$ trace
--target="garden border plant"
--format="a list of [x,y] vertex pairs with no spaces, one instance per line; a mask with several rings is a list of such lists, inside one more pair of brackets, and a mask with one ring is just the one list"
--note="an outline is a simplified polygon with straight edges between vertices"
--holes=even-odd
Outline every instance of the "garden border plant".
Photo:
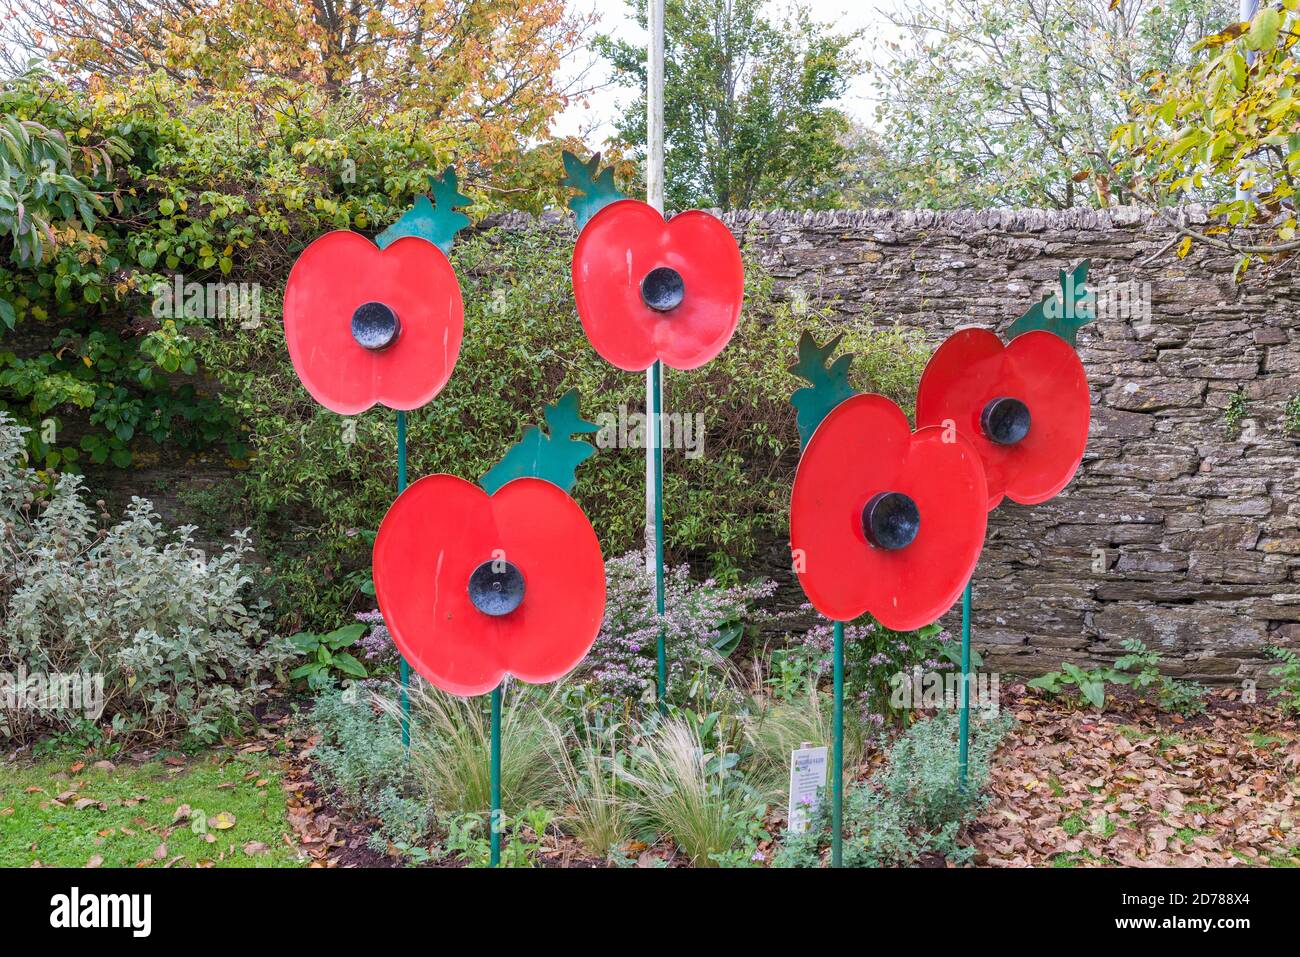
[[282,684],[293,650],[285,640],[266,634],[266,604],[253,595],[254,578],[246,567],[252,548],[247,531],[238,531],[220,553],[211,555],[193,546],[193,526],[167,529],[149,502],[135,497],[121,520],[111,525],[86,502],[81,476],[64,473],[52,486],[35,470],[22,466],[24,430],[0,413],[0,587],[0,671],[46,682],[58,676],[98,676],[104,685],[99,714],[87,715],[54,698],[32,708],[24,701],[0,713],[0,732],[21,742],[41,734],[76,727],[83,716],[96,720],[107,737],[184,735],[207,743],[241,723],[263,699],[273,677]]

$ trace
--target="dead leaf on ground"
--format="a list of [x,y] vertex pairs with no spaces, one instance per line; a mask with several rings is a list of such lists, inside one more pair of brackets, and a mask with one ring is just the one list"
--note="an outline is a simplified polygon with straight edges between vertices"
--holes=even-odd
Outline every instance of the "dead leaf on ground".
[[208,819],[207,823],[210,828],[217,830],[226,830],[234,827],[236,823],[236,819],[234,815],[227,811],[222,811],[213,816]]

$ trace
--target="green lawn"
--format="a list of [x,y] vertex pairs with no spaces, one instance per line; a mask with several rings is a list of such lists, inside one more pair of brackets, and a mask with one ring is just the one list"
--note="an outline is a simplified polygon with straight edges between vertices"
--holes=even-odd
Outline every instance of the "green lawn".
[[284,841],[291,835],[279,762],[263,752],[214,751],[192,756],[157,759],[139,764],[127,761],[115,768],[96,767],[87,759],[65,757],[32,764],[0,764],[0,867],[24,867],[33,865],[125,867],[152,866],[282,867],[299,865],[298,853]]

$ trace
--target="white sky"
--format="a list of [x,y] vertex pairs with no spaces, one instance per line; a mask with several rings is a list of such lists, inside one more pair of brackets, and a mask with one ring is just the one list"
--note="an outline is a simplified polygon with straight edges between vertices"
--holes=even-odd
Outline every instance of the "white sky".
[[[806,0],[815,19],[835,26],[841,32],[865,29],[865,37],[857,53],[864,59],[871,59],[874,40],[897,34],[881,11],[898,11],[905,7],[905,0],[812,0]],[[600,149],[613,131],[612,121],[620,111],[620,106],[631,103],[634,94],[629,89],[607,86],[592,95],[587,105],[573,104],[551,127],[557,135],[582,135],[593,149]],[[631,15],[629,6],[622,0],[568,0],[572,9],[586,12],[595,11],[601,17],[597,29],[634,43],[644,44],[645,36]],[[840,104],[847,113],[869,123],[874,113],[869,76],[862,76],[855,81]],[[593,56],[588,52],[573,59],[562,68],[568,78],[591,66],[590,80],[596,85],[608,82],[608,71],[602,61],[593,64]],[[783,3],[772,2],[772,10],[779,10]]]

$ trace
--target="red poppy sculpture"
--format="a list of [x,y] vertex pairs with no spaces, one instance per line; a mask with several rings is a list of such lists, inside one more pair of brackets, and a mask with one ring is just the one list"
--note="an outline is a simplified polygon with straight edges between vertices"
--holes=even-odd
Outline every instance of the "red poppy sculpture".
[[886,628],[904,632],[932,623],[957,601],[978,559],[985,535],[987,488],[977,452],[967,441],[936,427],[912,431],[902,410],[883,395],[857,394],[835,406],[817,426],[799,462],[791,499],[790,523],[791,545],[801,586],[816,609],[832,621],[849,621],[869,611]]
[[600,356],[623,371],[642,371],[658,360],[675,369],[695,369],[707,363],[723,350],[737,327],[743,298],[744,273],[739,247],[727,227],[718,218],[697,209],[667,219],[646,202],[621,198],[613,186],[612,171],[607,169],[595,176],[599,155],[585,165],[566,152],[564,159],[569,175],[564,184],[581,191],[570,203],[577,213],[580,232],[574,250],[571,270],[577,310],[587,337]]
[[570,434],[597,430],[579,417],[577,392],[572,390],[546,412],[549,436],[534,427],[481,482],[482,488],[455,476],[437,473],[413,483],[393,504],[380,526],[373,552],[373,576],[380,610],[400,652],[417,672],[439,689],[458,696],[480,695],[497,688],[508,674],[532,684],[554,681],[574,668],[588,652],[599,630],[605,607],[605,577],[601,548],[588,518],[569,495],[576,465],[595,451],[588,443],[569,439]]
[[309,245],[294,264],[286,287],[283,314],[285,339],[295,371],[312,398],[332,411],[351,416],[379,404],[398,410],[413,410],[431,401],[446,384],[454,368],[462,340],[464,313],[459,284],[445,252],[455,232],[469,220],[453,208],[468,200],[457,191],[455,175],[449,169],[442,179],[429,180],[438,206],[422,195],[413,209],[378,237],[378,244],[345,229],[327,233]]
[[[990,330],[971,328],[955,332],[939,348],[928,363],[919,384],[916,415],[918,426],[952,427],[978,450],[988,480],[988,510],[995,508],[1007,497],[1020,504],[1035,505],[1056,496],[1070,481],[1082,461],[1089,430],[1091,403],[1085,370],[1071,342],[1046,325],[1032,320],[1033,310],[1011,327],[1014,337],[1007,346]],[[1087,262],[1070,277],[1086,278]],[[1070,289],[1063,276],[1063,290]]]

